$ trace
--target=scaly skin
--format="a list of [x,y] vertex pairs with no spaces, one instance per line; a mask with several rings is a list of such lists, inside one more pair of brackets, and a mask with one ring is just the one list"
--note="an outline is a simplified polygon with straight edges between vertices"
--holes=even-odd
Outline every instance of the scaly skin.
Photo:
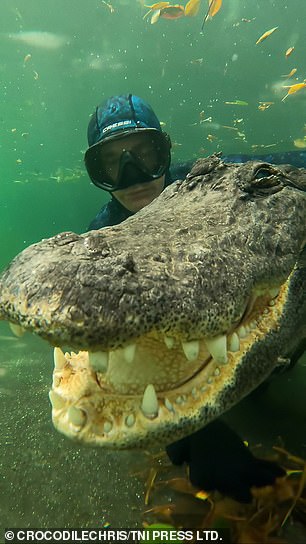
[[[0,278],[0,317],[38,334],[55,346],[55,367],[51,397],[54,424],[60,431],[73,438],[107,447],[140,447],[154,441],[167,444],[203,426],[238,402],[258,385],[278,366],[288,359],[306,335],[305,257],[302,252],[306,238],[306,170],[253,162],[242,164],[224,164],[217,155],[197,162],[185,181],[170,186],[154,202],[120,225],[84,234],[64,233],[30,246],[15,258]],[[68,346],[80,353],[63,354],[57,347]]]

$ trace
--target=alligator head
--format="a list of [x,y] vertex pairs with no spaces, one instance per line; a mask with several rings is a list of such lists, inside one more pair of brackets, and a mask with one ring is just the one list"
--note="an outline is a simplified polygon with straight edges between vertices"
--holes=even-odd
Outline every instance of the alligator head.
[[[166,444],[200,428],[235,404],[257,386],[293,352],[301,338],[306,336],[305,256],[302,251],[306,240],[306,170],[254,162],[242,164],[225,164],[216,154],[208,159],[198,161],[185,181],[179,181],[166,189],[155,201],[121,225],[83,234],[63,233],[30,246],[15,258],[0,278],[0,317],[39,335],[55,346],[55,367],[51,393],[53,421],[58,430],[70,437],[96,445],[121,448],[147,445],[151,440]],[[64,346],[79,352],[63,354]]]

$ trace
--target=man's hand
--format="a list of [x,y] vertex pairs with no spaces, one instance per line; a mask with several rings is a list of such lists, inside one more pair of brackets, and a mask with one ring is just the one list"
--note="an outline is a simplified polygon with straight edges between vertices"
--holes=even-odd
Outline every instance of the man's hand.
[[278,477],[284,476],[285,472],[277,463],[257,458],[253,455],[237,434],[222,421],[216,420],[200,430],[166,447],[167,454],[174,465],[182,465],[185,461],[189,466],[189,475],[191,483],[195,486],[207,491],[217,490],[223,494],[231,497],[240,502],[252,502],[251,488],[272,485]]

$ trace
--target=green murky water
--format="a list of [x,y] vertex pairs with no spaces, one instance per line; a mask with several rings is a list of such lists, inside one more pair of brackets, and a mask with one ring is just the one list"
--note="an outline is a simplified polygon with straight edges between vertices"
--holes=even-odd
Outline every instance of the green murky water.
[[[222,9],[205,27],[204,36],[199,33],[207,2],[203,0],[200,14],[193,18],[184,17],[176,21],[160,20],[153,25],[142,17],[147,11],[137,0],[112,0],[113,11],[102,0],[1,1],[0,54],[0,149],[1,195],[0,206],[1,268],[18,252],[31,243],[64,230],[83,232],[106,199],[104,193],[89,183],[83,164],[88,119],[96,104],[110,95],[131,92],[138,94],[150,102],[174,141],[173,160],[202,156],[219,149],[227,153],[294,150],[294,140],[304,139],[306,94],[303,90],[281,101],[286,92],[283,86],[303,81],[306,76],[305,56],[306,40],[305,28],[306,4],[303,0],[224,0]],[[143,507],[142,484],[129,475],[142,456],[77,447],[56,433],[50,422],[50,410],[47,394],[51,377],[52,361],[48,346],[26,335],[22,340],[13,340],[5,324],[0,325],[0,408],[1,419],[0,512],[1,526],[96,526],[107,520],[118,526],[136,525]],[[301,366],[278,380],[256,403],[246,402],[243,410],[237,408],[229,417],[244,434],[252,439],[272,443],[281,434],[285,436],[287,448],[305,449],[305,407],[303,398],[306,380],[305,366]],[[254,44],[264,32],[278,25],[278,30],[259,45]],[[294,68],[298,70],[290,81],[283,77]],[[274,102],[267,109],[259,109],[260,103]],[[290,47],[296,48],[287,59],[285,52]],[[243,100],[247,105],[225,104]]]

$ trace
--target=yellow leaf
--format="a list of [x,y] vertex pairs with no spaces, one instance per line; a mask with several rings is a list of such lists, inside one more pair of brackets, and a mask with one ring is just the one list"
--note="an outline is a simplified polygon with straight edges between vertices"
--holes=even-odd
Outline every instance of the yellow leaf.
[[203,21],[201,28],[201,32],[203,32],[203,29],[205,24],[207,20],[217,14],[220,9],[222,5],[222,0],[209,0],[209,6],[206,14]]
[[159,10],[167,6],[169,6],[170,2],[158,2],[156,3],[148,6],[146,5],[144,6],[152,10]]
[[282,86],[285,88],[289,88],[288,94],[293,94],[301,89],[306,87],[306,83],[299,83],[289,86]]
[[160,16],[161,10],[159,9],[160,10],[156,10],[153,14],[151,18],[151,24],[155,24],[158,20]]
[[268,37],[279,28],[277,27],[275,27],[267,31],[261,36],[260,36],[256,42],[256,45],[263,41],[264,40]]
[[195,497],[201,500],[206,501],[208,498],[210,494],[209,493],[204,491],[205,490],[202,490],[198,491],[195,495]]
[[201,0],[189,0],[186,5],[185,8],[185,15],[188,16],[196,16],[199,10]]
[[291,55],[295,48],[294,47],[293,45],[292,47],[290,47],[286,50],[285,55],[287,59],[290,55]]
[[283,86],[283,88],[287,88],[289,89],[287,93],[283,98],[282,101],[284,101],[287,97],[288,96],[297,92],[306,87],[306,83],[300,83],[289,86]]
[[212,17],[216,15],[222,6],[222,0],[209,0],[209,17]]
[[297,71],[296,67],[295,69],[294,67],[290,72],[290,73],[286,75],[282,75],[281,77],[288,79],[294,75]]

